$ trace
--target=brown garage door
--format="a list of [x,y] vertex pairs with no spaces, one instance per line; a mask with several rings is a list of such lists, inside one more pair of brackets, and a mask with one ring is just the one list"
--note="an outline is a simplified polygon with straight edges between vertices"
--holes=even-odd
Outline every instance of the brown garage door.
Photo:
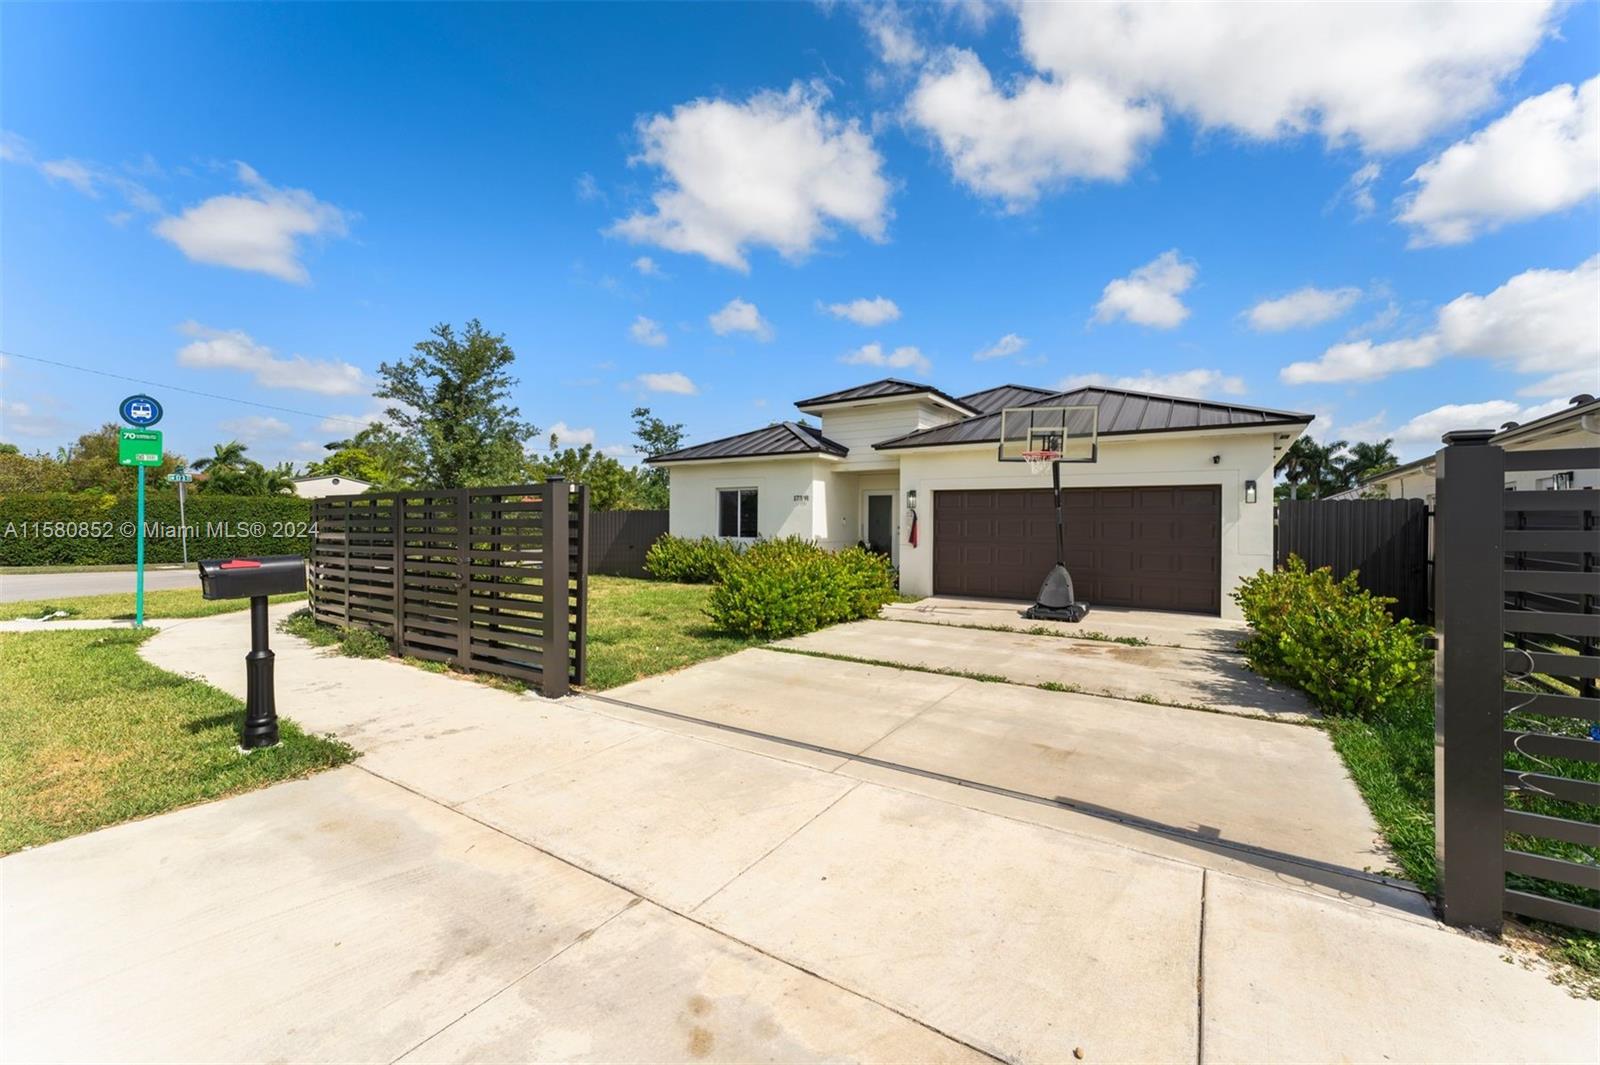
[[[1220,608],[1220,486],[1192,486],[1068,489],[1063,492],[1068,566],[1079,598],[1087,603],[1217,613]],[[1033,600],[1054,559],[1054,509],[1050,489],[1022,490],[939,491],[934,493],[934,592],[944,594]]]

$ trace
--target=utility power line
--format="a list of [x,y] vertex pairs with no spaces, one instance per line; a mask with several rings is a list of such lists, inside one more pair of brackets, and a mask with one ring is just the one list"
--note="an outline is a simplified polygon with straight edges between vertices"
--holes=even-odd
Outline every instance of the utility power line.
[[361,429],[366,428],[370,421],[333,415],[328,415],[197,390],[164,382],[155,381],[12,351],[0,348],[0,355],[61,368],[216,400],[244,405],[262,409],[314,418],[325,421],[346,423]]

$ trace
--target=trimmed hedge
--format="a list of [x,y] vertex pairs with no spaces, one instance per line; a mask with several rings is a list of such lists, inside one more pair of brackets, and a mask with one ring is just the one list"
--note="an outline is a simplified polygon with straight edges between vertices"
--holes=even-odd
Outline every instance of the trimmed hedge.
[[1368,717],[1406,697],[1425,692],[1432,680],[1431,652],[1423,646],[1424,631],[1409,620],[1395,621],[1386,608],[1396,600],[1373,595],[1358,585],[1355,571],[1336,582],[1327,566],[1310,572],[1300,557],[1291,555],[1286,567],[1248,577],[1232,594],[1255,633],[1241,644],[1251,668],[1263,676],[1302,688],[1318,708],[1330,714]]
[[[136,499],[132,496],[10,494],[0,498],[0,566],[132,564],[135,560]],[[247,497],[196,493],[186,500],[185,515],[189,526],[188,553],[191,561],[203,558],[262,555],[310,555],[310,501],[292,496]],[[146,561],[158,563],[182,561],[177,494],[161,491],[146,495]]]
[[739,635],[776,639],[801,634],[838,622],[875,616],[896,594],[895,573],[887,557],[856,547],[834,553],[805,540],[789,538],[755,543],[722,566],[720,581],[709,596],[707,612],[718,629]]
[[714,583],[719,580],[722,569],[745,550],[741,543],[713,537],[685,538],[668,534],[659,537],[648,550],[644,565],[646,571],[653,579],[683,583]]

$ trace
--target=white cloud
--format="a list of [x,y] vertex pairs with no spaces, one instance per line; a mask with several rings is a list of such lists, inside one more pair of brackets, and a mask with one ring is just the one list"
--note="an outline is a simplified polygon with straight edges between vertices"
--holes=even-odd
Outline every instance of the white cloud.
[[549,428],[535,444],[542,450],[547,447],[552,436],[556,439],[558,447],[571,447],[580,448],[586,445],[595,445],[597,435],[593,428],[576,428],[569,426],[563,421],[558,421]]
[[974,353],[973,358],[977,361],[985,361],[1012,356],[1022,351],[1028,343],[1026,339],[1014,333],[1007,333],[992,344]]
[[659,347],[668,344],[668,338],[661,328],[658,322],[640,314],[634,321],[629,329],[630,338],[635,342],[645,346]]
[[579,175],[575,182],[574,191],[579,200],[590,202],[598,200],[603,201],[606,197],[597,180],[591,173],[585,172]]
[[1551,1],[1504,4],[1417,2],[1379,4],[1216,2],[1173,3],[1019,4],[1023,53],[1037,69],[1057,77],[1090,80],[1121,99],[1156,101],[1190,115],[1202,126],[1230,128],[1262,141],[1316,132],[1331,144],[1354,142],[1373,152],[1403,151],[1494,103],[1497,84],[1517,70],[1553,26],[1560,8]]
[[273,187],[245,163],[237,163],[237,177],[246,190],[238,194],[216,196],[185,209],[181,214],[160,219],[153,231],[179,248],[192,261],[264,273],[288,282],[306,284],[310,277],[300,258],[303,240],[346,235],[348,218],[345,212],[304,190]]
[[698,395],[698,388],[687,376],[679,372],[641,374],[637,379],[638,384],[648,391],[654,392],[687,395]]
[[1066,377],[1056,386],[1064,392],[1083,387],[1106,387],[1183,397],[1199,397],[1242,394],[1247,390],[1244,381],[1238,376],[1227,375],[1216,369],[1194,369],[1168,373],[1156,373],[1148,370],[1136,375],[1114,377],[1099,372]]
[[279,444],[291,434],[291,427],[281,419],[263,415],[248,415],[221,421],[218,426],[237,440],[249,444],[268,442]]
[[71,185],[80,192],[96,199],[99,195],[92,172],[88,166],[75,159],[65,158],[40,163],[38,169],[51,179],[63,181]]
[[1465,429],[1497,429],[1506,421],[1525,422],[1552,412],[1566,404],[1562,401],[1529,407],[1508,400],[1495,400],[1477,403],[1442,405],[1418,415],[1393,431],[1392,436],[1399,444],[1427,444],[1437,447],[1445,433]]
[[1596,326],[1596,307],[1600,305],[1600,258],[1599,254],[1569,271],[1538,269],[1523,272],[1485,296],[1465,293],[1440,309],[1434,329],[1421,335],[1378,344],[1366,339],[1332,346],[1317,360],[1292,363],[1280,372],[1281,380],[1293,384],[1379,380],[1393,372],[1427,366],[1447,355],[1489,358],[1517,372],[1541,377],[1518,391],[1523,395],[1541,397],[1569,395],[1579,391],[1595,391],[1600,379],[1600,330]]
[[862,22],[881,60],[892,67],[906,67],[922,62],[927,54],[908,23],[903,11],[892,1],[875,5],[863,5],[860,9]]
[[249,373],[257,385],[270,388],[288,388],[328,395],[353,395],[368,391],[362,371],[352,364],[338,360],[312,360],[298,354],[286,359],[275,356],[270,348],[258,343],[242,330],[220,330],[189,320],[178,327],[180,333],[194,339],[178,351],[177,360],[183,366],[204,369],[232,369]]
[[1194,264],[1181,260],[1175,248],[1133,271],[1128,277],[1113,280],[1106,285],[1101,299],[1096,306],[1095,321],[1106,322],[1122,318],[1134,323],[1162,329],[1175,328],[1188,317],[1189,311],[1179,298],[1191,285],[1197,272]]
[[5,437],[33,439],[55,437],[63,434],[68,428],[66,421],[53,414],[37,411],[28,403],[16,400],[0,399],[0,431]]
[[1397,371],[1425,367],[1437,361],[1444,353],[1436,335],[1428,335],[1379,343],[1366,339],[1332,345],[1318,360],[1294,362],[1280,371],[1280,379],[1289,384],[1352,382],[1377,380]]
[[1507,114],[1418,167],[1409,180],[1419,187],[1403,204],[1399,219],[1414,228],[1412,246],[1463,243],[1503,225],[1569,209],[1600,192],[1600,80],[1597,76],[1577,88],[1566,84],[1525,100]]
[[835,317],[847,319],[859,325],[870,327],[878,326],[898,319],[901,315],[900,309],[892,300],[879,296],[873,299],[859,298],[850,302],[829,304],[826,309]]
[[840,362],[851,365],[863,365],[901,369],[910,368],[926,375],[931,369],[931,363],[915,346],[902,346],[886,352],[878,342],[871,342],[841,357]]
[[656,277],[663,276],[658,264],[649,256],[640,256],[632,261],[632,268],[643,276]]
[[769,246],[791,260],[802,258],[840,222],[879,242],[885,238],[890,184],[881,171],[883,161],[856,120],[842,120],[822,110],[828,94],[822,85],[796,83],[785,92],[762,91],[743,103],[702,98],[640,121],[637,130],[643,147],[633,161],[659,169],[663,179],[652,197],[653,209],[617,220],[608,231],[633,241],[700,256],[741,271],[749,269],[745,251],[748,246]]
[[1323,289],[1307,286],[1281,297],[1261,301],[1247,310],[1246,316],[1251,326],[1258,331],[1273,332],[1319,324],[1343,315],[1362,297],[1362,290],[1354,287]]
[[1022,78],[1008,88],[996,85],[981,60],[969,50],[949,49],[926,68],[905,107],[911,121],[934,134],[958,181],[980,194],[1000,199],[1011,212],[1028,209],[1042,192],[1074,179],[1121,181],[1161,129],[1160,108],[1121,99],[1094,81],[1070,77],[1056,79]]
[[708,317],[708,321],[713,331],[721,337],[734,333],[747,333],[764,342],[773,339],[774,332],[769,322],[763,318],[755,304],[737,298],[732,300],[721,309]]
[[[26,139],[8,131],[0,131],[0,160],[31,167],[47,177],[52,183],[62,182],[93,199],[100,199],[104,191],[109,189],[119,194],[134,212],[160,213],[160,200],[144,186],[115,169],[69,157],[50,160],[40,160]],[[124,168],[141,174],[158,173],[160,169],[147,154],[138,166]],[[131,212],[115,212],[110,217],[114,224],[123,224],[117,220],[131,217]]]
[[1382,173],[1381,164],[1369,160],[1352,173],[1341,191],[1342,195],[1347,196],[1355,208],[1358,215],[1364,217],[1373,213],[1376,207],[1374,185]]
[[1444,345],[1457,354],[1498,360],[1520,373],[1545,377],[1519,391],[1531,396],[1567,396],[1579,391],[1600,391],[1600,327],[1597,323],[1597,310],[1600,306],[1600,258],[1599,254],[1570,271],[1534,269],[1515,276],[1486,296],[1466,294],[1452,301],[1439,311],[1438,331]]

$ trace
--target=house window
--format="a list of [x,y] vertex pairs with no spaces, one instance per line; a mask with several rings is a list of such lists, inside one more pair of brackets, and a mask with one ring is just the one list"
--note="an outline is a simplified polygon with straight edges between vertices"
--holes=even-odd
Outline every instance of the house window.
[[1543,490],[1567,490],[1573,488],[1575,483],[1575,471],[1556,472],[1550,476],[1537,479],[1536,486]]
[[758,536],[757,527],[757,490],[753,488],[719,489],[719,535],[728,538],[754,539]]

